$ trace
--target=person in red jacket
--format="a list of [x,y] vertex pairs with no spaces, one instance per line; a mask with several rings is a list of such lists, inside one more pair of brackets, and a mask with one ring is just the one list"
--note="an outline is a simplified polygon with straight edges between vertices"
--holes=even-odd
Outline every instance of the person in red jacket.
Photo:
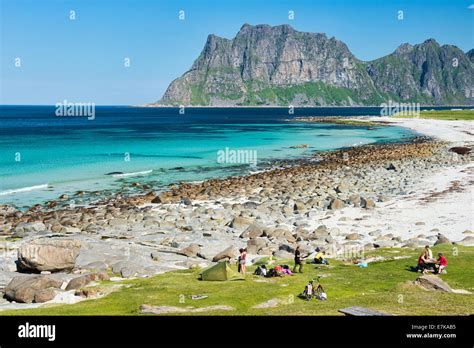
[[442,272],[446,267],[448,263],[446,258],[442,253],[438,253],[438,258],[435,265],[435,269],[437,274],[442,273]]

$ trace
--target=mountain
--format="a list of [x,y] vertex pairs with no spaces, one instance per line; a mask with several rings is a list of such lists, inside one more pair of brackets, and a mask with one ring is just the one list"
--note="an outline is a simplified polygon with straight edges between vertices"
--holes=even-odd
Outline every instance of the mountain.
[[465,95],[469,92],[473,82],[474,72],[473,64],[467,55],[455,46],[447,45],[440,46],[433,38],[414,46],[403,44],[392,54],[375,60],[366,64],[367,70],[378,91],[388,94],[394,100],[412,100],[421,104],[444,104],[449,105],[472,104],[473,99],[469,102]]
[[321,33],[298,32],[288,25],[273,26],[244,24],[234,39],[225,39],[212,34],[208,36],[204,49],[188,71],[171,83],[161,100],[155,103],[161,105],[193,105],[210,106],[261,105],[303,106],[346,105],[378,105],[387,101],[414,102],[435,105],[448,104],[474,104],[466,95],[472,85],[474,70],[472,50],[466,54],[454,46],[446,45],[440,46],[433,38],[418,45],[403,44],[393,53],[373,61],[365,62],[356,58],[344,43]]
[[470,60],[472,64],[473,62],[474,64],[474,49],[471,49],[471,50],[466,53],[466,54]]

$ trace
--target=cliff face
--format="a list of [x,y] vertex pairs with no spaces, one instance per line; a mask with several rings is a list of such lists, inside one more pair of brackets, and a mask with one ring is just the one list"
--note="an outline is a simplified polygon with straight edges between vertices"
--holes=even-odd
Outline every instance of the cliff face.
[[469,104],[469,99],[466,95],[472,85],[474,73],[473,65],[468,56],[455,46],[446,45],[440,46],[435,40],[431,39],[421,44],[413,46],[406,44],[402,45],[393,53],[387,56],[368,63],[367,70],[377,89],[382,92],[387,93],[394,98],[404,100],[412,99],[423,104]]
[[[203,50],[190,69],[170,84],[159,104],[166,105],[215,105],[219,106],[242,105],[289,105],[300,106],[323,105],[377,105],[390,99],[396,101],[419,102],[425,104],[467,104],[473,101],[465,96],[465,90],[470,87],[474,73],[474,66],[467,54],[453,46],[440,46],[433,40],[414,46],[402,45],[392,54],[371,62],[362,62],[355,57],[344,43],[324,34],[299,32],[287,25],[275,26],[261,25],[253,26],[245,24],[232,41],[210,34]],[[453,58],[458,58],[457,67],[453,66]]]

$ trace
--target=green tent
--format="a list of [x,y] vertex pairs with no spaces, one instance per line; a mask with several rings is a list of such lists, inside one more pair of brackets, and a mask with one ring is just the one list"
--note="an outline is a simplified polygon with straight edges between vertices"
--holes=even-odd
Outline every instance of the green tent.
[[207,281],[215,281],[236,280],[243,280],[244,276],[240,273],[232,269],[228,261],[223,261],[225,262],[220,262],[202,271],[201,276],[202,280]]

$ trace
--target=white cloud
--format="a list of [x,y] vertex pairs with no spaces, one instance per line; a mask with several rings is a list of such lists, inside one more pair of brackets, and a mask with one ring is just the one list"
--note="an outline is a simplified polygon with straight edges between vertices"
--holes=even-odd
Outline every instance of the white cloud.
[[468,9],[474,9],[474,4],[472,4],[468,6]]

